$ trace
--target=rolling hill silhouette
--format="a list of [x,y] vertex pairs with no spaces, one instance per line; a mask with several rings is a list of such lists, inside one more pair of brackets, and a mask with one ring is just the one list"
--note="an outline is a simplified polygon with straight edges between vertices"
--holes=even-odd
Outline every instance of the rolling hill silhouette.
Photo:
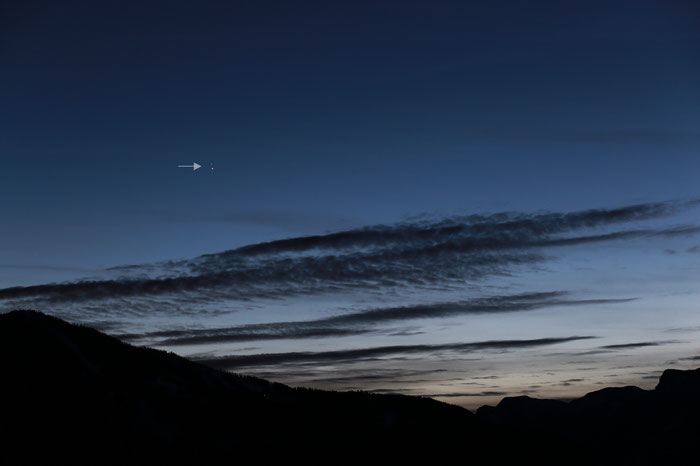
[[143,462],[197,462],[221,457],[240,458],[241,454],[251,453],[261,460],[274,455],[301,458],[306,461],[368,455],[394,457],[462,449],[488,439],[488,426],[467,410],[426,398],[353,392],[335,392],[293,388],[256,378],[227,373],[192,362],[171,353],[132,346],[90,328],[74,325],[34,311],[15,311],[0,316],[0,352],[2,356],[3,444],[0,457],[19,453],[29,462],[41,459],[124,463]]
[[483,406],[475,415],[465,409],[426,398],[358,392],[335,392],[296,388],[212,369],[164,351],[132,346],[90,328],[74,325],[34,311],[16,311],[0,315],[0,354],[2,358],[2,444],[0,459],[6,465],[16,454],[24,464],[40,461],[83,463],[201,463],[223,458],[233,462],[249,455],[262,462],[280,458],[315,463],[350,459],[388,460],[453,457],[466,464],[508,464],[536,462],[542,464],[687,464],[687,459],[695,457],[692,447],[698,434],[700,371],[667,370],[655,390],[647,391],[635,387],[607,388],[568,403],[524,397],[506,398],[495,407]]

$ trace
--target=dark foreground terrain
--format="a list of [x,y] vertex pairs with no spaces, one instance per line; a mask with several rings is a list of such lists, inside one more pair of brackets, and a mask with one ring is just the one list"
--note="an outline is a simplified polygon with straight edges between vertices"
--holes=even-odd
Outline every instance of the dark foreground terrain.
[[593,464],[648,464],[657,465],[680,464],[700,464],[698,449],[700,430],[700,369],[685,371],[672,369],[664,371],[655,390],[644,390],[634,386],[605,388],[585,395],[568,403],[556,400],[537,399],[524,396],[503,399],[496,407],[484,406],[477,411],[477,416],[495,426],[499,426],[517,433],[528,433],[533,437],[542,439],[559,437],[571,442],[580,450],[585,450],[587,458],[594,459]]
[[89,328],[73,325],[35,311],[18,311],[0,315],[1,409],[0,464],[14,464],[40,461],[102,464],[229,463],[274,462],[332,463],[349,459],[393,462],[410,459],[438,462],[449,457],[460,464],[681,464],[694,464],[695,444],[700,428],[700,371],[666,371],[653,392],[633,387],[603,389],[569,403],[523,397],[505,399],[496,407],[482,407],[476,415],[464,409],[429,399],[404,396],[297,389],[255,378],[218,371],[162,351],[134,347]]

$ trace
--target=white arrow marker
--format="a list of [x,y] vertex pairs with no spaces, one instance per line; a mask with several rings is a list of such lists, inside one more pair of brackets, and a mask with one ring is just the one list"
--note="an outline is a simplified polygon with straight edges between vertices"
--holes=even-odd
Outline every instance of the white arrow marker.
[[193,171],[198,169],[202,166],[195,162],[194,161],[192,165],[178,165],[179,168],[192,168],[193,170]]

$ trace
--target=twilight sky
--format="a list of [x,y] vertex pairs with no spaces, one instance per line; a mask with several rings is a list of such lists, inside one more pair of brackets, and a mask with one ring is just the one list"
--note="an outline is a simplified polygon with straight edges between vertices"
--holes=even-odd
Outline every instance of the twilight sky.
[[[700,5],[695,1],[636,1],[330,2],[201,1],[89,2],[8,1],[0,4],[0,199],[0,311],[29,307],[93,326],[137,344],[153,345],[221,367],[295,385],[428,395],[471,408],[511,394],[569,398],[606,385],[635,384],[649,388],[664,367],[696,367],[700,358],[700,185]],[[176,166],[195,162],[203,165],[197,172]]]

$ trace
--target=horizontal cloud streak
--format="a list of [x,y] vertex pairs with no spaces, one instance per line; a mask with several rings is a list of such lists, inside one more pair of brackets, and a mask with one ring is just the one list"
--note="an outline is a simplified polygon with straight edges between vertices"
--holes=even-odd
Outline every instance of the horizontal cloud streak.
[[505,396],[509,393],[506,392],[494,391],[485,391],[481,392],[469,392],[449,393],[445,393],[425,394],[420,396],[434,398],[450,398],[473,397],[488,397]]
[[[535,237],[554,234],[580,228],[643,220],[672,214],[687,203],[662,202],[633,205],[615,209],[596,209],[564,214],[548,214],[532,215],[503,213],[485,216],[477,215],[454,217],[435,223],[400,224],[394,227],[384,226],[376,226],[325,235],[312,236],[274,241],[247,246],[228,252],[228,254],[275,254],[285,252],[296,252],[323,248],[334,249],[420,242],[440,241],[452,237],[496,238],[489,245],[497,244],[499,239],[507,241],[521,237]],[[501,237],[504,232],[516,233],[516,237],[505,238]]]
[[380,308],[306,321],[276,322],[244,325],[227,328],[162,331],[139,335],[122,335],[125,339],[148,338],[166,338],[156,344],[164,346],[277,339],[296,339],[338,336],[371,332],[374,325],[413,319],[443,318],[460,315],[519,312],[557,306],[570,306],[626,303],[633,299],[594,299],[582,300],[564,299],[565,292],[538,292],[504,296],[496,296],[463,301]]
[[633,349],[638,348],[658,346],[663,345],[677,343],[677,341],[652,341],[650,342],[640,342],[632,343],[616,344],[606,345],[599,348],[610,350],[627,349]]
[[209,366],[221,369],[234,369],[245,367],[286,364],[327,363],[339,363],[354,362],[390,356],[444,352],[468,353],[486,350],[506,350],[537,347],[563,343],[572,341],[596,338],[592,336],[572,336],[560,338],[545,338],[526,340],[499,340],[465,343],[406,345],[389,346],[319,352],[294,352],[228,356],[213,358],[200,358],[195,360]]

